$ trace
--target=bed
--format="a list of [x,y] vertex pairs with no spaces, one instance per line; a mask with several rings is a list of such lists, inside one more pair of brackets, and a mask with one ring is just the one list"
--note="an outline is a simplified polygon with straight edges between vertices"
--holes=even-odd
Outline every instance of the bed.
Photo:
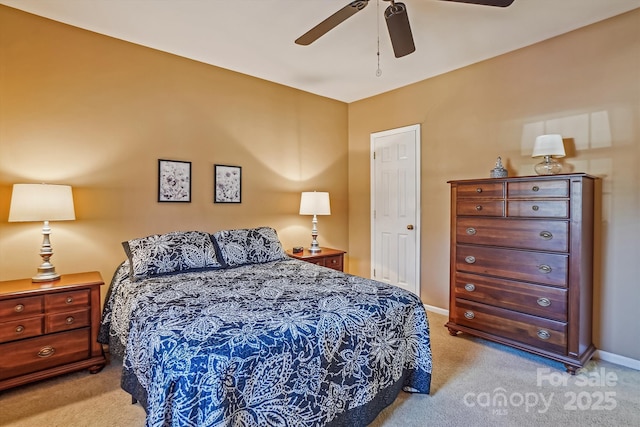
[[291,258],[286,255],[273,228],[262,227],[254,229],[224,230],[211,235],[203,232],[177,232],[131,240],[123,243],[127,257],[116,270],[107,293],[98,341],[108,345],[112,355],[123,360],[121,387],[145,408],[147,426],[366,426],[403,391],[429,394],[432,365],[428,321],[424,307],[415,295],[399,288]]

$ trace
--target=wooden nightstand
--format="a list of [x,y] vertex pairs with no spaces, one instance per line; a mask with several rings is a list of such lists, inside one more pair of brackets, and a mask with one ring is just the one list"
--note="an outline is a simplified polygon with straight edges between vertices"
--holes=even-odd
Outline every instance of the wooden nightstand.
[[286,251],[289,256],[308,262],[340,271],[343,271],[343,259],[345,251],[322,247],[320,252],[311,252],[306,248],[300,253],[293,253],[291,249]]
[[63,275],[58,281],[35,283],[28,279],[5,281],[0,282],[0,390],[2,390],[70,372],[89,368],[90,373],[98,373],[106,363],[102,346],[97,340],[101,314],[100,305],[100,286],[104,284],[101,275],[97,272],[83,273]]

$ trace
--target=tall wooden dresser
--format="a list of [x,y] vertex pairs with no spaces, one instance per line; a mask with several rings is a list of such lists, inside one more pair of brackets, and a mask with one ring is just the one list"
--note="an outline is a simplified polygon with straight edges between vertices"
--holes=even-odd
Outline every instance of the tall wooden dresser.
[[589,360],[595,350],[592,340],[592,290],[595,178],[585,174],[562,174],[558,175],[450,181],[451,189],[451,252],[449,321],[446,325],[451,335],[463,332],[511,346],[562,362],[572,375]]

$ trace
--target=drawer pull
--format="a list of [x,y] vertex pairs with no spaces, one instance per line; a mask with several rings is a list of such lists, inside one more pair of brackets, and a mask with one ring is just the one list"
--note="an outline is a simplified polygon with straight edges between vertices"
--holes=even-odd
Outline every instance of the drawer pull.
[[482,205],[476,205],[475,207],[476,211],[481,211],[482,209]]
[[482,188],[476,188],[476,192],[478,193],[482,193],[483,189],[482,191]]
[[24,330],[25,329],[23,325],[18,325],[15,329],[15,333],[17,334],[21,334]]
[[465,284],[464,289],[469,292],[473,292],[475,289],[475,285],[473,284],[467,283],[469,284]]
[[553,238],[553,234],[551,232],[547,231],[543,231],[539,234],[542,239],[546,240],[550,240]]
[[477,231],[475,228],[471,227],[470,227],[466,229],[466,233],[469,235],[474,235],[478,232]]
[[49,346],[44,346],[37,354],[37,356],[41,358],[46,358],[51,356],[55,353],[55,349],[53,347]]
[[17,312],[22,312],[24,309],[24,305],[22,304],[18,304],[14,307],[14,311]]
[[532,210],[537,212],[539,210],[539,206],[537,205],[533,205],[532,208]]
[[474,256],[466,256],[465,258],[465,262],[469,264],[471,264],[475,263],[476,260]]
[[537,336],[541,339],[544,340],[548,340],[551,336],[551,335],[548,331],[543,329],[539,329],[537,332]]
[[470,320],[473,319],[474,319],[475,315],[474,312],[470,311],[466,311],[464,314],[464,317]]
[[73,303],[73,298],[71,297],[67,297],[65,302],[67,303],[65,304],[69,304]]
[[337,260],[333,259],[330,261],[332,264],[336,264],[337,262]]
[[537,192],[539,191],[539,186],[535,185],[532,187],[532,191]]
[[547,307],[551,305],[551,301],[547,298],[545,297],[541,297],[537,299],[537,304],[543,307]]
[[543,264],[543,265],[538,266],[538,269],[541,273],[548,274],[552,272],[552,268],[548,265]]
[[73,316],[70,316],[66,318],[66,324],[69,325],[73,324],[75,320]]

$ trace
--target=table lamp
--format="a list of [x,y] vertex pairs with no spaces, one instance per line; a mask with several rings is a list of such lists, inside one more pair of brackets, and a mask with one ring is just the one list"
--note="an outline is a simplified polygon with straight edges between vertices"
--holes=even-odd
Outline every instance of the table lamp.
[[539,135],[535,141],[532,157],[544,157],[543,161],[535,165],[534,168],[535,172],[539,175],[552,175],[560,173],[562,168],[561,164],[553,159],[564,157],[565,153],[562,136],[558,134]]
[[309,251],[313,253],[321,251],[317,238],[318,234],[317,225],[317,215],[331,215],[330,206],[329,192],[315,192],[302,192],[301,197],[300,208],[299,215],[313,215],[312,224],[312,242]]
[[12,194],[8,222],[20,222],[43,221],[43,242],[40,252],[43,262],[38,269],[38,274],[32,278],[32,282],[44,282],[58,280],[61,276],[55,272],[55,267],[49,262],[53,253],[49,236],[51,232],[49,221],[75,220],[75,214],[71,186],[65,185],[35,184],[14,184]]

